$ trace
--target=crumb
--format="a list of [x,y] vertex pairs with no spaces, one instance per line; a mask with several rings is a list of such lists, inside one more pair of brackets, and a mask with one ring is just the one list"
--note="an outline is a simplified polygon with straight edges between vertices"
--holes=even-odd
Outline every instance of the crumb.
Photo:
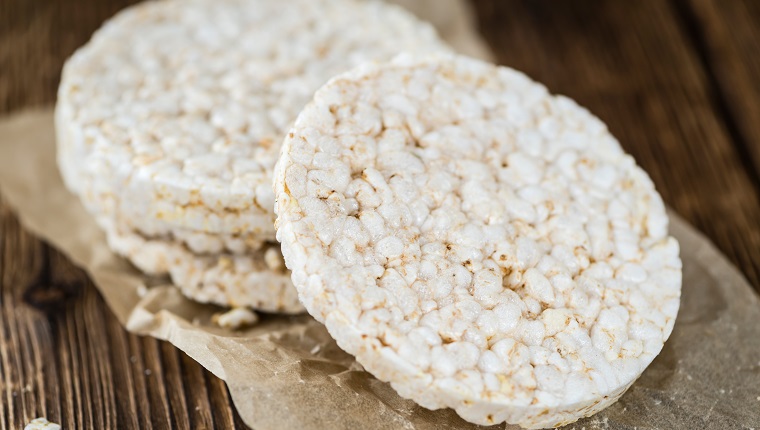
[[248,308],[234,308],[226,312],[214,314],[211,320],[220,327],[236,330],[254,325],[259,319],[257,314]]
[[24,430],[61,430],[61,426],[58,424],[50,422],[44,417],[40,417],[33,420],[27,424],[24,428]]

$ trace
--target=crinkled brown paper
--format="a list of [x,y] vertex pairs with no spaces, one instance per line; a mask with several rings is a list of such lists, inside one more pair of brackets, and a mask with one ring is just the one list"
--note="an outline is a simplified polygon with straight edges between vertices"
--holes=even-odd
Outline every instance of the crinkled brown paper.
[[[191,302],[169,285],[152,286],[142,298],[137,294],[149,281],[108,249],[103,235],[76,199],[63,188],[54,160],[54,133],[51,109],[21,113],[0,123],[0,189],[4,198],[17,212],[23,226],[54,245],[87,270],[115,314],[130,332],[166,339],[226,382],[242,419],[254,429],[469,429],[478,427],[462,420],[451,410],[430,411],[400,397],[386,384],[375,379],[335,344],[322,325],[307,316],[293,317],[265,316],[255,327],[237,332],[218,328],[209,321],[221,309]],[[682,306],[672,335],[662,352],[620,401],[597,415],[566,427],[570,429],[718,429],[760,428],[760,301],[741,274],[701,235],[673,214],[671,232],[681,243],[684,272]],[[436,14],[422,14],[440,27],[455,47],[471,55],[488,56],[474,32],[463,3],[411,0],[404,3]]]

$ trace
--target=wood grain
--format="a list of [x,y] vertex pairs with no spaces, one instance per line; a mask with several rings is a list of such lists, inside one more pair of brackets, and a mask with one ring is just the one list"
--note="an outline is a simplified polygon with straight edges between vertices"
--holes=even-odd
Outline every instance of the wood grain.
[[0,429],[16,430],[35,417],[44,416],[68,429],[247,429],[236,413],[224,384],[183,353],[167,343],[127,333],[119,324],[86,276],[63,256],[24,231],[10,211],[0,200],[0,304],[0,398]]
[[735,129],[734,142],[747,161],[748,169],[753,171],[756,185],[760,182],[760,81],[760,26],[757,21],[760,16],[760,2],[753,0],[682,0],[680,4],[686,18],[692,27],[694,38],[702,53],[706,69],[714,81],[716,87],[719,91],[720,103],[725,112],[728,121]]
[[[503,64],[513,66],[546,83],[550,90],[571,96],[605,120],[624,146],[651,175],[666,202],[706,234],[743,271],[755,288],[760,289],[760,212],[758,170],[760,163],[760,63],[755,56],[760,39],[760,4],[752,0],[638,0],[634,2],[591,0],[474,0],[483,33]],[[224,384],[170,344],[129,334],[119,324],[85,275],[57,252],[24,231],[0,195],[0,430],[18,429],[35,416],[45,416],[69,429],[89,428],[106,429],[246,429],[236,413]],[[1,0],[0,5],[0,113],[53,102],[62,63],[108,17],[134,0]]]

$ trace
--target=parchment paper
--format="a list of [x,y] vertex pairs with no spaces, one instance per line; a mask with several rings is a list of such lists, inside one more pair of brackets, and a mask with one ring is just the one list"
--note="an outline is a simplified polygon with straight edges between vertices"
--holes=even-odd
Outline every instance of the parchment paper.
[[[242,419],[254,429],[475,429],[450,410],[429,411],[399,397],[391,388],[362,370],[352,357],[340,350],[321,325],[308,316],[290,317],[264,316],[256,326],[244,331],[224,330],[211,323],[211,316],[222,309],[190,302],[166,282],[156,285],[109,251],[103,235],[75,197],[64,189],[56,167],[52,110],[46,109],[17,114],[0,122],[0,193],[15,210],[24,226],[65,253],[77,264],[86,269],[119,320],[131,332],[166,339],[226,382]],[[702,236],[673,213],[670,232],[680,241],[684,266],[683,300],[673,334],[663,351],[619,402],[597,415],[566,427],[572,429],[721,429],[760,428],[760,301],[741,274]],[[436,13],[432,21],[454,31],[455,47],[487,59],[488,53],[472,31],[468,12],[458,0],[408,1],[415,9]],[[143,298],[137,292],[151,285]]]

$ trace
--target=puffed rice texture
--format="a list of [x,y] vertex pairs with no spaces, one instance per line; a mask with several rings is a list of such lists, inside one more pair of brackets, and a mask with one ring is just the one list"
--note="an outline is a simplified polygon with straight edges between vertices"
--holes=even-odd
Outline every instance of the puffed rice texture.
[[196,254],[180,243],[171,241],[145,237],[123,226],[106,219],[100,219],[100,223],[104,228],[109,246],[116,253],[124,257],[144,273],[157,276],[169,275],[173,284],[187,297],[198,302],[236,308],[249,308],[272,313],[298,314],[305,310],[299,301],[277,243],[266,243],[259,250],[240,255],[227,253],[211,254]]

